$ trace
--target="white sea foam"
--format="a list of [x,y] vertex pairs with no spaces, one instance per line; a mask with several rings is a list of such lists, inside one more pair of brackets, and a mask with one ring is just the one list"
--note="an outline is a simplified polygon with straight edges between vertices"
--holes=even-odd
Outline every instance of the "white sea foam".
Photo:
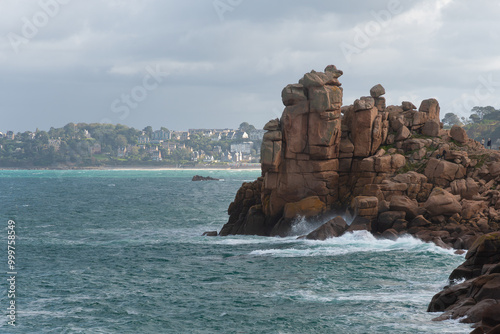
[[[432,243],[426,243],[411,236],[404,236],[394,241],[386,239],[377,239],[370,233],[366,231],[357,231],[347,233],[337,238],[332,238],[322,241],[301,239],[293,241],[293,246],[289,248],[274,248],[254,250],[250,254],[256,256],[291,257],[328,256],[337,255],[341,255],[349,253],[407,251],[412,252],[428,252],[440,254],[454,254],[454,250],[447,250],[439,247]],[[290,238],[286,238],[287,243],[291,242]]]
[[244,236],[236,236],[234,237],[230,237],[216,238],[211,238],[210,242],[214,244],[225,245],[240,245],[261,244],[280,244],[294,242],[296,238],[284,238],[266,237]]
[[344,249],[324,248],[320,248],[312,249],[314,248],[303,249],[290,248],[286,249],[276,249],[256,250],[251,252],[250,255],[261,256],[286,257],[303,257],[326,256],[341,255],[349,253],[349,251]]

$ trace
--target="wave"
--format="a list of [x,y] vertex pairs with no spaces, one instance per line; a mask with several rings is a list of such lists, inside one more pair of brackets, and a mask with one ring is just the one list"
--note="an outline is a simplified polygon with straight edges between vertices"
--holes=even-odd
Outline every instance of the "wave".
[[[400,238],[394,241],[386,239],[377,239],[369,231],[357,231],[353,232],[349,232],[337,238],[331,238],[323,241],[309,240],[296,240],[292,248],[274,248],[254,250],[249,254],[256,256],[289,257],[300,257],[323,256],[342,255],[350,253],[406,251],[414,253],[426,252],[428,253],[445,254],[464,257],[461,255],[455,255],[453,250],[449,250],[439,247],[432,243],[427,243],[408,235]],[[289,243],[291,238],[285,238]]]

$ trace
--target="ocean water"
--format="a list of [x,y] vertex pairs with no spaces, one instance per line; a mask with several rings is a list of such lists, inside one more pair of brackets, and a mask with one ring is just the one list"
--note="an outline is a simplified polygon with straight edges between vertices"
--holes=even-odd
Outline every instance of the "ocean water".
[[[470,327],[455,321],[434,322],[430,319],[438,315],[425,312],[431,297],[443,287],[450,272],[463,261],[464,257],[408,237],[395,241],[377,240],[365,232],[359,232],[323,242],[298,240],[294,237],[272,238],[247,236],[201,237],[204,231],[219,230],[227,220],[227,208],[242,182],[254,180],[260,173],[256,171],[0,171],[0,222],[3,233],[0,250],[2,282],[0,290],[0,333],[470,333]],[[9,219],[16,221],[16,327],[7,324],[8,291],[7,276],[7,225]],[[222,178],[221,182],[190,182],[194,174]],[[302,231],[312,227],[302,221],[296,231]]]

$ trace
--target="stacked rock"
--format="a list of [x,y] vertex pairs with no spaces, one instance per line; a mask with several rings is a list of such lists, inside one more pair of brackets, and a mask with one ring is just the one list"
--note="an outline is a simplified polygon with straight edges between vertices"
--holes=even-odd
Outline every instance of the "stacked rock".
[[[282,100],[285,107],[281,120],[270,121],[264,128],[267,132],[264,136],[261,153],[262,173],[264,180],[264,187],[262,193],[263,210],[266,216],[280,218],[283,214],[286,206],[287,212],[305,213],[297,209],[300,201],[308,198],[309,203],[320,211],[336,202],[338,198],[338,164],[341,127],[342,88],[338,79],[343,73],[331,64],[322,72],[313,71],[304,75],[298,84],[292,84],[285,87],[282,92]],[[309,210],[305,215],[310,215],[320,213]]]
[[499,154],[485,153],[481,144],[469,139],[463,128],[455,126],[450,130],[443,130],[439,118],[440,107],[436,99],[423,100],[418,110],[412,102],[404,101],[398,106],[386,106],[384,86],[378,84],[370,89],[370,95],[356,99],[352,105],[342,106],[343,91],[338,79],[343,73],[331,64],[323,72],[307,72],[298,83],[286,86],[282,92],[282,100],[285,107],[282,117],[266,123],[261,153],[262,177],[252,183],[244,184],[229,209],[230,217],[220,235],[238,234],[287,235],[295,217],[311,218],[326,212],[330,215],[347,209],[352,216],[361,218],[359,225],[376,234],[396,235],[408,232],[424,240],[458,248],[469,247],[478,235],[494,231],[500,218],[500,158]]

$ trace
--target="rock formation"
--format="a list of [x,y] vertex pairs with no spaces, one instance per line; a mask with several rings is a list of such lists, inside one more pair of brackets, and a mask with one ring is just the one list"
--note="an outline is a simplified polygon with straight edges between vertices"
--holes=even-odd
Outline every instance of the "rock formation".
[[[498,269],[499,235],[482,236],[500,230],[500,154],[484,148],[480,143],[468,138],[464,130],[457,126],[445,131],[440,120],[439,102],[433,98],[422,101],[419,108],[409,101],[403,101],[400,106],[386,106],[385,89],[379,83],[370,89],[370,96],[360,97],[350,105],[342,106],[343,91],[338,79],[343,73],[331,64],[323,71],[306,73],[299,83],[286,86],[281,93],[285,108],[281,118],[266,123],[261,153],[262,176],[252,183],[244,183],[228,210],[230,217],[219,235],[240,234],[253,234],[266,236],[289,235],[294,222],[299,216],[318,223],[318,228],[302,238],[325,240],[348,232],[363,229],[383,238],[396,239],[399,235],[408,234],[446,248],[470,249],[465,263],[452,274],[452,278],[464,277],[469,280],[464,283],[452,285],[435,297],[429,311],[446,311],[442,318],[468,316],[470,322],[480,323],[476,333],[500,333],[499,325],[500,273]],[[340,213],[345,217],[354,217],[349,227],[341,217],[330,219]],[[494,250],[490,247],[489,238],[496,238]]]
[[467,249],[479,235],[498,230],[500,214],[500,191],[496,188],[500,178],[500,154],[487,150],[479,143],[468,138],[464,130],[456,126],[449,130],[443,130],[439,118],[439,102],[433,98],[422,101],[418,110],[412,102],[403,101],[400,106],[386,106],[384,86],[378,84],[370,89],[370,96],[360,97],[350,105],[342,106],[343,92],[338,78],[344,73],[331,64],[322,72],[313,71],[305,74],[298,84],[287,85],[282,92],[282,100],[285,107],[281,119],[272,120],[266,124],[261,153],[262,177],[253,183],[244,184],[229,209],[230,219],[219,234],[288,235],[296,217],[312,218],[325,214],[330,217],[335,212],[366,219],[362,224],[375,235],[391,236],[408,233],[443,246]]
[[[469,250],[464,263],[452,272],[449,279],[450,285],[434,296],[427,311],[434,312],[445,312],[434,320],[459,319],[465,323],[474,323],[477,328],[472,332],[476,334],[492,333],[500,333],[500,231],[479,237]],[[466,282],[458,283],[456,282],[465,278]]]

